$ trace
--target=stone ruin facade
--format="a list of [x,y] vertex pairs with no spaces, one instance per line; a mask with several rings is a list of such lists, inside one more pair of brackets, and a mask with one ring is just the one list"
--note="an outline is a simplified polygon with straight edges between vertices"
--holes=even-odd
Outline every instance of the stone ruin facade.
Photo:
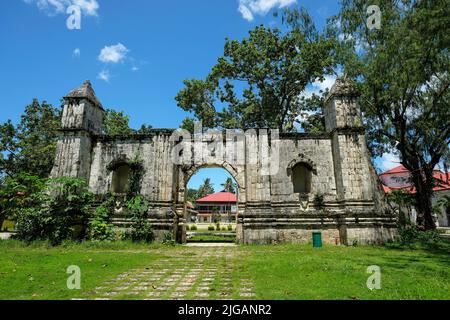
[[[218,167],[226,169],[234,178],[238,185],[237,243],[247,244],[298,243],[311,241],[312,231],[321,231],[325,244],[380,243],[392,240],[396,233],[396,218],[388,209],[377,175],[371,164],[366,144],[365,132],[357,102],[358,92],[344,80],[338,79],[327,98],[324,110],[326,121],[326,132],[319,134],[293,133],[280,133],[277,141],[278,145],[279,160],[274,174],[262,174],[262,163],[232,163],[222,160],[176,164],[172,159],[173,149],[181,142],[172,138],[176,130],[156,129],[144,135],[110,136],[103,135],[101,131],[104,111],[89,81],[71,92],[64,99],[61,133],[58,143],[52,177],[66,176],[86,179],[92,192],[100,196],[112,192],[123,192],[134,160],[141,159],[138,168],[141,178],[138,192],[147,199],[151,206],[149,214],[157,239],[161,240],[169,235],[181,243],[186,241],[186,198],[187,181],[200,169],[206,167]],[[270,149],[274,142],[262,135],[262,130],[255,130],[253,134],[244,137]],[[125,227],[130,224],[126,215],[117,214],[112,221],[118,226]],[[252,156],[248,150],[239,156],[246,158]]]

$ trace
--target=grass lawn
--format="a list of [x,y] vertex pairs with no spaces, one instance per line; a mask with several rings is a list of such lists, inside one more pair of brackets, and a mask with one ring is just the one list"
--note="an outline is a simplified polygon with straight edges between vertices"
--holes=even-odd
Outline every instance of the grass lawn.
[[[249,251],[247,263],[250,269],[250,274],[254,275],[256,293],[258,299],[370,299],[450,299],[450,245],[443,245],[438,248],[405,248],[392,246],[382,247],[336,247],[328,246],[318,250],[307,246],[300,246],[288,245],[279,247],[253,247],[244,249]],[[368,290],[366,283],[370,274],[366,274],[368,266],[376,265],[381,268],[381,290]]]
[[[67,289],[66,282],[69,275],[65,273],[69,265],[76,265],[81,268],[83,280],[83,291],[90,291],[98,285],[113,278],[122,272],[134,267],[144,267],[159,257],[158,253],[131,251],[127,246],[107,245],[102,246],[98,245],[72,245],[67,247],[49,248],[44,244],[36,244],[30,247],[16,242],[0,241],[0,299],[37,299],[69,299],[79,296],[78,292]],[[137,247],[132,247],[136,250],[143,248]]]
[[[139,269],[150,270],[146,273],[158,273],[163,267],[169,275],[173,270],[184,270],[189,275],[188,259],[193,267],[198,269],[198,264],[207,249],[211,253],[202,266],[219,270],[210,290],[224,290],[229,287],[233,298],[237,297],[234,292],[243,277],[252,284],[255,299],[450,299],[450,245],[444,244],[438,247],[430,248],[419,247],[411,248],[397,247],[393,245],[384,247],[341,247],[327,246],[321,249],[313,249],[309,245],[243,246],[227,248],[212,249],[175,246],[149,245],[138,245],[127,243],[102,244],[88,243],[79,245],[70,244],[56,248],[49,248],[40,242],[29,247],[15,241],[0,241],[0,299],[65,299],[85,297],[90,298],[95,297],[95,288],[118,280],[118,276],[126,271]],[[67,290],[66,285],[67,275],[66,270],[69,265],[78,265],[82,271],[82,290]],[[382,290],[369,291],[365,283],[370,275],[366,273],[367,266],[378,265],[382,273]],[[193,298],[194,291],[201,284],[195,283],[186,298]],[[233,282],[221,287],[220,281],[226,276]],[[203,276],[199,273],[195,278],[199,282]],[[137,294],[136,299],[146,298]],[[209,298],[219,297],[217,293]],[[167,294],[162,298],[170,298]],[[186,257],[186,267],[183,261]],[[230,274],[223,274],[224,270]]]

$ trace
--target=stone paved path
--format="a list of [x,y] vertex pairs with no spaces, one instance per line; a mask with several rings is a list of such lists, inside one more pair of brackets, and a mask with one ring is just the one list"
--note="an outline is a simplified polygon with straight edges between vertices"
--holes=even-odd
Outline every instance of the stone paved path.
[[183,300],[187,299],[202,300],[255,299],[253,284],[248,272],[242,262],[242,254],[232,247],[205,247],[199,248],[193,247],[169,253],[172,255],[158,260],[153,264],[141,269],[133,269],[121,274],[111,281],[106,282],[95,289],[95,292],[89,292],[89,296],[99,300],[122,299],[169,300]]

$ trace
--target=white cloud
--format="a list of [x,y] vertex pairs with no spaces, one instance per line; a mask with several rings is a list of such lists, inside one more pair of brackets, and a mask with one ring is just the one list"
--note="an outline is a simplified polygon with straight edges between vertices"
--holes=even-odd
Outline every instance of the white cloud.
[[81,53],[81,50],[79,48],[75,48],[77,49],[74,49],[73,53],[73,57],[78,57],[76,58],[80,57]]
[[125,59],[126,55],[129,51],[123,44],[119,43],[117,45],[107,46],[106,46],[102,49],[98,58],[101,61],[105,63],[117,63],[122,61]]
[[98,16],[98,13],[99,5],[97,1],[98,0],[72,0],[72,3],[75,5],[79,6],[83,12],[87,15],[92,16]]
[[239,6],[239,11],[242,15],[245,20],[249,21],[253,21],[254,19],[254,17],[252,13],[249,8],[244,5],[241,3]]
[[305,92],[302,96],[309,98],[314,94],[319,95],[320,91],[324,91],[323,92],[327,89],[331,89],[331,88],[334,84],[336,80],[336,76],[332,75],[326,75],[323,81],[318,80],[318,79],[314,81],[311,85],[309,85]]
[[271,10],[274,8],[282,8],[290,5],[296,2],[298,0],[239,0],[239,6],[238,10],[247,21],[253,21],[255,14],[263,16],[267,14]]
[[110,74],[108,70],[102,70],[98,75],[98,79],[102,80],[106,82],[109,82],[110,78]]
[[23,0],[26,4],[31,4],[35,3],[39,10],[46,12],[47,14],[51,16],[59,14],[65,14],[68,7],[72,5],[76,5],[80,7],[81,11],[84,15],[91,16],[98,16],[99,4],[97,0]]
[[400,160],[398,156],[394,154],[390,153],[386,153],[388,154],[385,154],[380,158],[379,163],[380,167],[383,171],[384,172],[394,168],[400,165]]

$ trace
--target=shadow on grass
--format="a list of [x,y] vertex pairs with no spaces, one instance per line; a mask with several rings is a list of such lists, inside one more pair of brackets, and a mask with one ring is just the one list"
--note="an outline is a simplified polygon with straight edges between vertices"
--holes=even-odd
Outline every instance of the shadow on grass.
[[[422,259],[415,259],[418,261],[428,259],[437,260],[440,262],[450,266],[450,241],[444,239],[444,240],[437,242],[426,242],[404,243],[392,243],[384,245],[383,249],[384,248],[387,250],[410,252],[418,251],[425,254]],[[409,259],[413,262],[413,259]]]

